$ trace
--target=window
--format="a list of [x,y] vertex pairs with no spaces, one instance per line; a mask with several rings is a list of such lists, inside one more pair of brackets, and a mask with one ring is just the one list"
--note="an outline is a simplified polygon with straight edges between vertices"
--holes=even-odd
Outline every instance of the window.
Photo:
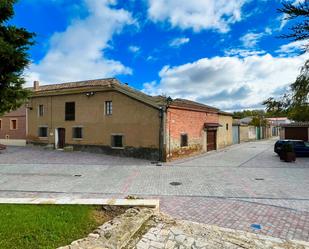
[[2,128],[2,120],[0,118],[0,131]]
[[230,129],[229,128],[229,124],[227,122],[226,124],[226,130]]
[[68,121],[74,121],[75,119],[75,102],[66,102],[65,105],[65,120]]
[[10,130],[17,130],[17,119],[13,119],[11,120],[10,121]]
[[48,137],[48,127],[39,127],[38,131],[38,135],[39,137],[44,138]]
[[112,101],[106,101],[105,104],[105,114],[108,115],[112,115]]
[[185,147],[188,146],[188,135],[186,134],[181,134],[181,147]]
[[41,117],[44,115],[44,106],[43,105],[39,105],[38,108],[38,116]]
[[83,128],[81,127],[73,127],[73,130],[72,135],[73,139],[82,139],[83,137]]
[[112,135],[112,147],[115,148],[123,148],[123,135]]

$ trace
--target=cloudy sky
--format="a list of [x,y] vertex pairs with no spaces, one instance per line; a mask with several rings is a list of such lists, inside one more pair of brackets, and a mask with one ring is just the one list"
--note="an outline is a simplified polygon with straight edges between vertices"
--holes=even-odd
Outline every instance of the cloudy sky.
[[[303,43],[279,39],[276,37],[286,32],[293,23],[285,20],[281,14],[276,11],[281,5],[281,0],[104,0],[20,0],[16,6],[16,14],[12,23],[24,27],[37,34],[36,44],[31,50],[32,65],[25,72],[29,86],[33,80],[38,80],[43,84],[48,84],[111,77],[116,77],[136,88],[153,95],[163,94],[173,97],[187,98],[229,110],[235,110],[260,107],[263,100],[271,96],[275,97],[284,92],[287,86],[294,81],[301,67],[308,55],[299,55],[299,49]],[[303,0],[290,0],[298,2]]]

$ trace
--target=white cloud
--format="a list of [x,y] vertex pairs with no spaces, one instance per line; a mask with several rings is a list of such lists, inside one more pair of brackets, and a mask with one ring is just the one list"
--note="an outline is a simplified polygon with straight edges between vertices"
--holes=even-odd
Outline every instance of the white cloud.
[[227,56],[231,56],[246,57],[250,56],[266,54],[266,51],[262,50],[257,50],[241,49],[227,49],[229,50],[225,50],[224,53]]
[[242,37],[241,36],[240,40],[243,44],[243,46],[248,47],[255,47],[259,41],[264,35],[263,33],[255,33],[249,32],[251,33],[248,33]]
[[225,109],[237,109],[254,107],[261,105],[261,102],[274,94],[279,89],[293,82],[298,74],[300,68],[303,64],[305,60],[305,55],[286,58],[274,57],[268,53],[263,55],[251,55],[245,58],[233,57],[224,57],[204,58],[194,62],[174,67],[166,66],[160,71],[159,75],[161,79],[159,83],[155,84],[154,82],[148,83],[144,86],[144,91],[148,93],[155,94],[165,93],[173,97],[187,98]]
[[124,26],[130,24],[134,23],[131,14],[125,10],[113,8],[114,0],[84,0],[88,10],[89,14],[86,18],[82,19],[77,18],[71,21],[71,23],[64,32],[54,33],[50,40],[50,47],[44,58],[36,64],[32,64],[27,73],[29,78],[33,79],[34,77],[44,83],[53,83],[78,80],[98,78],[109,77],[119,74],[131,74],[131,69],[125,66],[120,62],[104,57],[104,49],[108,48],[108,43],[112,38],[114,34],[120,33]]
[[241,10],[242,6],[245,4],[246,0],[228,0],[230,1],[222,0],[168,0],[170,1],[162,0],[148,0],[148,14],[150,19],[155,22],[162,22],[167,21],[174,27],[178,27],[182,29],[192,29],[196,32],[207,29],[217,30],[220,32],[228,32],[231,24],[241,21],[242,17]]
[[130,52],[135,53],[139,52],[140,51],[140,47],[136,46],[129,46],[129,48],[128,48]]
[[186,37],[179,37],[181,38],[176,38],[171,41],[170,44],[171,47],[176,47],[176,48],[181,46],[191,41],[190,40],[190,39]]
[[284,56],[294,54],[299,54],[302,50],[306,49],[306,47],[308,44],[308,40],[304,40],[300,41],[297,41],[293,42],[283,45],[277,50],[275,51],[278,53],[282,56]]

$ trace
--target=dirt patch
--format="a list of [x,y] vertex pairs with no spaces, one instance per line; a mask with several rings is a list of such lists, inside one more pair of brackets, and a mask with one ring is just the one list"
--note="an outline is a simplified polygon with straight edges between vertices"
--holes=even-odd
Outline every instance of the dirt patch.
[[96,222],[96,223],[100,224],[104,224],[106,222],[111,220],[117,216],[118,216],[124,213],[128,208],[122,207],[117,207],[103,206],[99,206],[94,210],[92,211],[92,215]]

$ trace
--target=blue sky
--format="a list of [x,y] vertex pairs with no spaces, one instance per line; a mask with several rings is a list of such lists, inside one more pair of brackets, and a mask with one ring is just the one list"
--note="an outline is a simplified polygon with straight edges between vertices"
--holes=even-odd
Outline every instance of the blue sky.
[[[49,84],[109,77],[114,77],[136,88],[153,95],[163,94],[174,97],[187,98],[219,107],[225,110],[231,110],[261,107],[261,102],[266,98],[280,95],[296,77],[302,64],[309,55],[299,55],[299,49],[304,43],[278,39],[277,36],[287,31],[292,21],[286,22],[277,9],[282,5],[280,0],[130,0],[20,0],[15,7],[16,14],[12,23],[36,33],[36,43],[30,51],[32,63],[25,73],[29,86],[33,80],[39,80],[43,84]],[[292,0],[296,3],[302,0]]]

